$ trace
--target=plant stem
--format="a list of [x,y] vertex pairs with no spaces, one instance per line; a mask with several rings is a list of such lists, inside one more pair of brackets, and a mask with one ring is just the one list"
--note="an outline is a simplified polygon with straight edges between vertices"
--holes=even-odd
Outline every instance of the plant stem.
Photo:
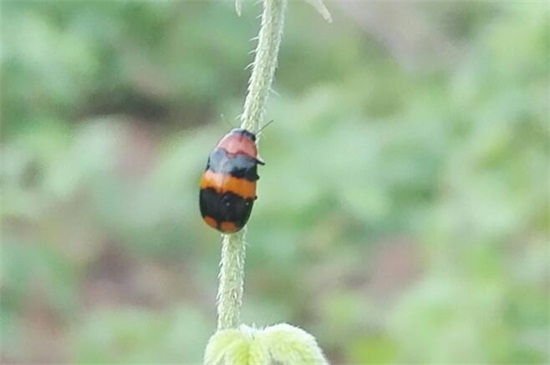
[[264,0],[264,9],[262,17],[262,22],[258,37],[258,43],[252,72],[249,83],[248,92],[245,100],[244,109],[241,119],[241,127],[253,132],[257,132],[263,120],[268,95],[271,89],[275,70],[277,63],[277,59],[284,23],[284,13],[286,6],[286,0]]
[[[264,117],[267,99],[270,91],[277,62],[277,58],[283,29],[286,0],[263,0],[264,8],[252,72],[241,118],[241,127],[255,133],[259,130]],[[222,235],[222,250],[220,267],[218,297],[218,330],[236,328],[240,323],[240,311],[242,302],[244,279],[245,244],[246,228],[236,234]]]
[[246,227],[241,231],[234,234],[226,234],[222,235],[222,248],[219,279],[218,299],[218,330],[235,328],[239,325],[244,283],[245,240],[245,233]]

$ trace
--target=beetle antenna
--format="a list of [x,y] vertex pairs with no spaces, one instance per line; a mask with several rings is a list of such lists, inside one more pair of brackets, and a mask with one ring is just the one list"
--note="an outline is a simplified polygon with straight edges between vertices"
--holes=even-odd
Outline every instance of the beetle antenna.
[[270,120],[270,121],[264,124],[259,130],[256,134],[256,135],[260,135],[263,130],[273,122],[274,122],[274,120]]

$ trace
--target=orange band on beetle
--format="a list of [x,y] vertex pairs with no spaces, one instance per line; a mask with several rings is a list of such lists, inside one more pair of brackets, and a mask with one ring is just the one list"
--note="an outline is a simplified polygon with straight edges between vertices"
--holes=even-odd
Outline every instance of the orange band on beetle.
[[231,222],[225,222],[225,221],[220,224],[220,230],[226,233],[230,233],[235,232],[242,228],[243,227],[239,227],[235,224]]
[[208,216],[204,216],[203,219],[207,225],[216,229],[217,229],[218,224],[216,220],[213,218]]
[[226,192],[231,192],[240,196],[246,199],[256,199],[256,182],[252,182],[242,178],[237,178],[227,174],[219,173],[215,173],[209,170],[206,170],[202,177],[200,184],[200,188],[203,189],[211,188],[222,194]]

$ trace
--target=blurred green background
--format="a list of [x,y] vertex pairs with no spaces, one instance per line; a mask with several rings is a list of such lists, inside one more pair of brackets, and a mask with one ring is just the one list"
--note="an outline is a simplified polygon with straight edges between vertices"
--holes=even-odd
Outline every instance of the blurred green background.
[[[315,335],[332,364],[536,364],[549,362],[549,218],[548,173],[550,15],[548,2],[327,2],[335,21],[330,25],[303,1],[290,1],[275,85],[266,117],[274,120],[261,139],[261,154],[267,165],[260,168],[259,196],[249,226],[243,321],[260,326],[289,321]],[[243,69],[251,62],[261,5],[246,1],[242,18],[236,16],[232,1],[135,2],[119,1],[2,1],[1,259],[1,361],[5,363],[200,363],[207,339],[214,331],[220,236],[202,222],[198,209],[198,182],[211,148],[238,120],[250,72]]]

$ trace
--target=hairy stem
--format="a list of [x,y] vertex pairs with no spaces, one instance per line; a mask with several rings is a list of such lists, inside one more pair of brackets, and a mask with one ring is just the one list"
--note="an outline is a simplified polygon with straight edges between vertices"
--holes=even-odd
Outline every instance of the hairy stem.
[[283,29],[284,19],[284,13],[286,6],[286,0],[264,0],[264,11],[263,11],[261,28],[259,33],[255,59],[253,63],[253,68],[245,101],[243,113],[241,117],[241,127],[253,132],[257,132],[260,127],[263,120],[268,95],[270,91],[277,62],[277,57]]
[[244,283],[245,240],[245,229],[235,234],[226,234],[222,235],[222,249],[219,279],[220,282],[218,292],[218,330],[235,328],[239,325]]
[[[255,133],[259,130],[265,113],[267,98],[270,91],[277,62],[277,57],[283,29],[286,0],[263,0],[264,8],[252,72],[241,118],[241,127]],[[245,242],[246,228],[239,233],[222,235],[222,249],[219,278],[220,282],[218,293],[218,330],[236,328],[240,323],[240,311],[242,303],[244,280]]]

